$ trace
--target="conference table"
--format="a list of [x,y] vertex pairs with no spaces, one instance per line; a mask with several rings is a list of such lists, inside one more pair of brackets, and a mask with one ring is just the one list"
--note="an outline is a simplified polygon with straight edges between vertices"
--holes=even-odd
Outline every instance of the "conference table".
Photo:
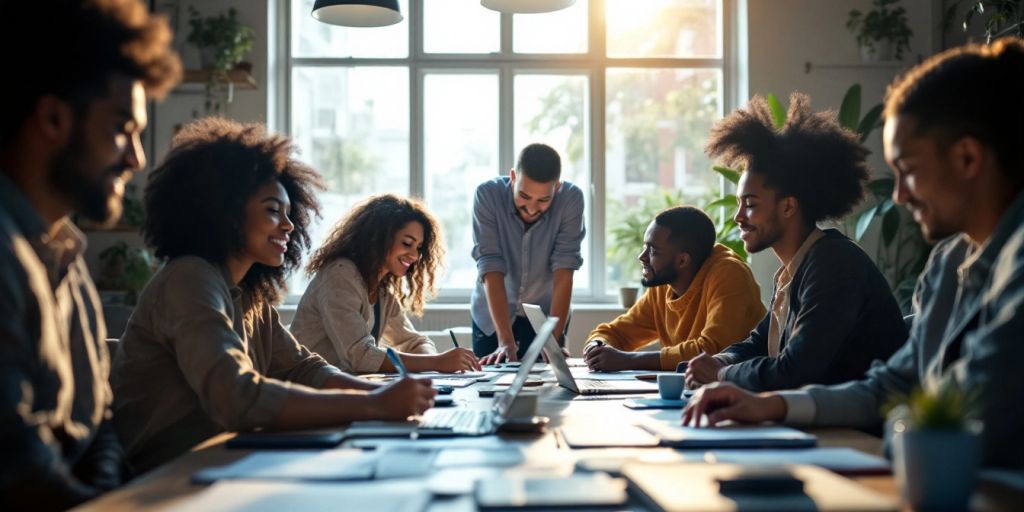
[[[564,426],[593,424],[597,428],[613,428],[617,425],[629,425],[646,412],[625,408],[622,401],[633,396],[577,396],[549,381],[533,390],[538,395],[537,414],[549,417],[551,421],[545,432],[537,434],[506,434],[478,437],[422,438],[417,440],[389,438],[373,439],[346,439],[339,448],[366,448],[401,444],[429,447],[465,447],[485,451],[515,448],[521,451],[524,460],[511,469],[467,468],[451,470],[444,474],[401,479],[373,480],[343,484],[354,490],[352,501],[345,499],[324,503],[296,504],[296,509],[313,510],[390,510],[386,497],[413,490],[431,495],[422,510],[435,511],[470,511],[478,509],[472,491],[472,479],[518,470],[526,474],[570,474],[585,460],[614,465],[616,461],[670,459],[677,452],[669,447],[569,449],[559,431]],[[197,501],[209,487],[192,483],[192,476],[197,471],[234,462],[254,452],[246,449],[228,449],[224,444],[236,434],[225,433],[211,439],[167,464],[137,478],[121,488],[85,504],[76,510],[105,512],[147,510],[194,510],[211,508],[209,502]],[[853,429],[812,429],[807,431],[818,437],[818,447],[845,447],[878,456],[882,455],[882,441],[878,438]],[[972,510],[1010,510],[1024,502],[1022,493],[1002,486],[980,485],[972,504]],[[899,492],[891,474],[873,474],[850,477],[856,482],[899,503]],[[492,399],[478,397],[477,389],[485,383],[476,383],[470,386],[454,389],[452,396],[458,407],[487,408]],[[448,490],[441,495],[424,490],[430,481],[434,485],[448,474]],[[650,510],[649,505],[631,493],[626,510]],[[367,501],[366,495],[381,496],[380,500]],[[679,410],[659,412],[679,415]]]

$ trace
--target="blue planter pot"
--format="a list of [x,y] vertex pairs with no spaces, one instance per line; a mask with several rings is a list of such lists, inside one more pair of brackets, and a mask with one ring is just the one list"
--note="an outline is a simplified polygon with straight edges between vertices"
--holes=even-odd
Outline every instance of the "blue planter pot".
[[980,442],[978,434],[969,431],[953,430],[907,430],[893,434],[894,469],[904,500],[915,509],[940,510],[966,510],[975,485],[975,480],[980,454]]

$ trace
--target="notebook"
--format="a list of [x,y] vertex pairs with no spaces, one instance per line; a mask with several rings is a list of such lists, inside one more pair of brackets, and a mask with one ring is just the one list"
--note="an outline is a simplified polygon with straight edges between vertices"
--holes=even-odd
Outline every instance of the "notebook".
[[[634,380],[575,380],[564,356],[554,337],[549,335],[543,341],[545,345],[545,353],[559,385],[575,394],[586,395],[629,394],[644,393],[658,393],[657,385],[653,383]],[[544,321],[544,314],[539,305],[523,304],[523,308],[532,326],[537,330]]]

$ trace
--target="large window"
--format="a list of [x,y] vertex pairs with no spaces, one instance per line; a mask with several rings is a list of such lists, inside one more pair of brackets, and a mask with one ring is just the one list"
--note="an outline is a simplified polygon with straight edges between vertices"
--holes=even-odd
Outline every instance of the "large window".
[[[721,184],[701,150],[706,133],[725,108],[727,26],[732,0],[577,0],[572,7],[555,13],[524,15],[499,14],[482,7],[477,0],[409,0],[401,2],[405,21],[394,26],[371,29],[333,27],[314,20],[310,14],[314,0],[279,0],[288,3],[286,81],[281,94],[287,106],[286,128],[297,141],[302,158],[324,174],[329,189],[323,196],[324,220],[314,233],[316,245],[355,202],[375,193],[392,192],[421,197],[443,224],[448,256],[441,299],[465,301],[477,275],[472,257],[471,212],[473,189],[483,181],[509,172],[521,147],[533,142],[547,142],[563,157],[563,177],[586,191],[586,237],[583,248],[585,263],[575,280],[575,301],[606,301],[618,286],[639,280],[639,266],[633,257],[641,248],[613,248],[609,233],[623,214],[669,192],[699,206],[719,192]],[[294,276],[291,293],[302,293],[304,276]]]

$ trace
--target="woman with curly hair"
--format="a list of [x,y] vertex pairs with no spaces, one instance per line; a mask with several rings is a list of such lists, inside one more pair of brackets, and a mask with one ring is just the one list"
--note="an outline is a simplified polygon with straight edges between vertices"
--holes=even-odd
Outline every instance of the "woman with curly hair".
[[395,348],[406,367],[412,371],[433,370],[447,372],[481,369],[473,352],[467,349],[455,348],[439,354],[429,338],[415,331],[405,313],[405,309],[421,315],[426,300],[435,290],[435,280],[442,264],[444,253],[438,222],[419,202],[389,194],[369,198],[355,207],[337,226],[308,264],[307,273],[313,278],[299,304],[292,326],[296,338],[342,370],[360,373],[397,371],[380,346],[381,341]]
[[132,471],[141,472],[153,468],[220,432],[262,428],[297,429],[336,425],[362,419],[404,419],[430,408],[435,394],[428,381],[403,379],[385,387],[347,375],[298,343],[281,322],[273,304],[282,297],[287,274],[299,266],[302,252],[310,246],[309,223],[320,210],[314,192],[322,186],[317,172],[291,158],[292,144],[286,137],[266,134],[261,126],[208,117],[190,124],[175,137],[168,157],[151,175],[144,195],[147,216],[143,230],[147,242],[166,263],[143,290],[115,356],[113,374],[115,425],[125,447]]

